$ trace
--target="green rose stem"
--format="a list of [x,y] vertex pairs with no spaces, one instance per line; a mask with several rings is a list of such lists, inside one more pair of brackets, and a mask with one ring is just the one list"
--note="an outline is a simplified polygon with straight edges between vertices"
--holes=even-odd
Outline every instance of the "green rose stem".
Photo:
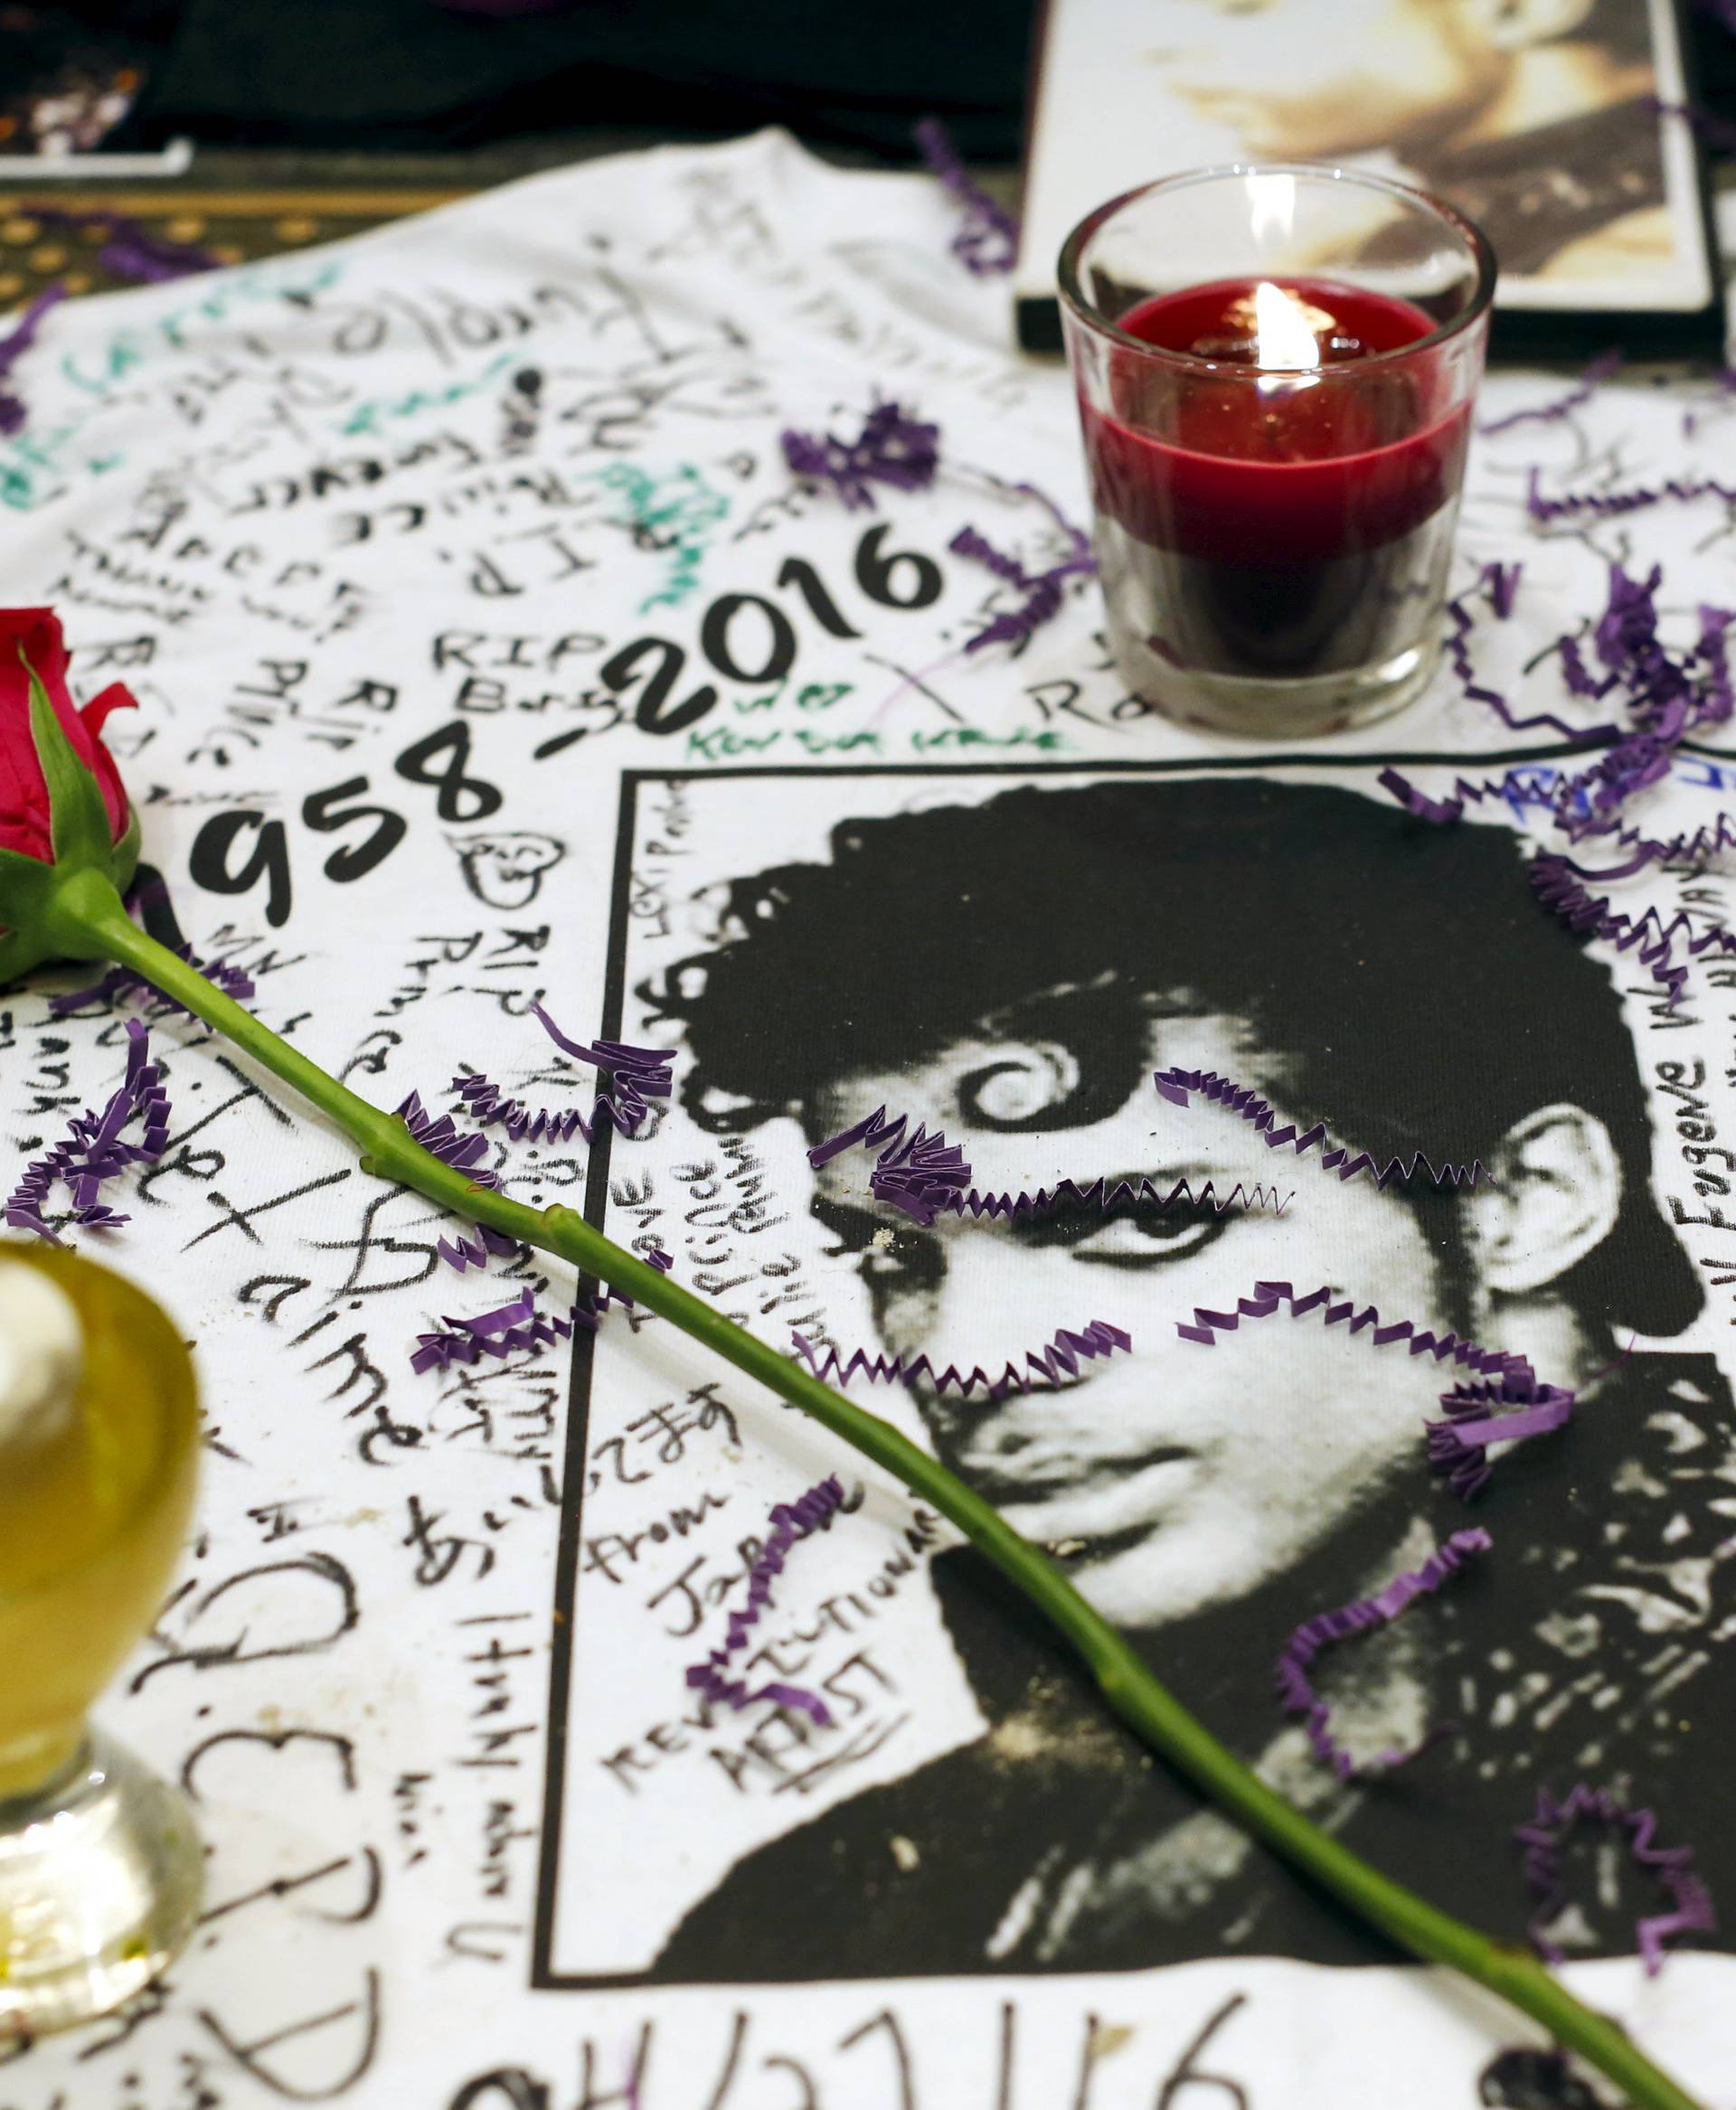
[[439,1205],[563,1258],[659,1314],[844,1439],[952,1521],[1055,1625],[1084,1660],[1109,1706],[1151,1747],[1269,1845],[1418,1958],[1451,1966],[1510,2002],[1627,2091],[1637,2110],[1698,2110],[1691,2096],[1646,2058],[1618,2023],[1586,2008],[1528,1952],[1495,1941],[1440,1912],[1331,1838],[1248,1769],[1165,1690],[1119,1632],[1100,1615],[1042,1551],[1014,1531],[996,1510],[880,1417],[854,1403],[561,1205],[537,1210],[473,1182],[415,1142],[402,1121],[360,1098],[133,923],[108,878],[91,870],[56,874],[38,929],[52,945],[43,956],[106,958],[130,968],[237,1044],[320,1109],[361,1149],[363,1170],[413,1189]]

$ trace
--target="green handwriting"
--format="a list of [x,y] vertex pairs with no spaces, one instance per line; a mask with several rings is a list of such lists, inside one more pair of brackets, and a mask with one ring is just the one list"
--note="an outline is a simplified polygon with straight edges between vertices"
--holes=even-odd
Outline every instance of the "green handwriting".
[[87,392],[103,395],[136,367],[165,348],[179,350],[186,348],[186,328],[191,323],[219,324],[240,307],[276,298],[305,301],[335,283],[344,270],[344,260],[326,258],[310,268],[285,269],[242,268],[222,275],[202,296],[175,307],[147,324],[127,326],[110,334],[87,368],[71,353],[61,358],[61,372],[67,380]]
[[515,363],[514,353],[506,353],[497,355],[479,374],[431,391],[415,390],[401,397],[381,398],[361,403],[347,413],[337,428],[344,435],[375,434],[380,430],[381,421],[402,419],[432,410],[442,409],[483,391],[506,368]]
[[[771,730],[753,735],[727,725],[687,732],[685,754],[688,760],[723,762],[746,757],[762,757],[781,747],[806,756],[849,754],[881,757],[887,753],[886,739],[900,738],[866,728],[827,735],[807,727]],[[1024,749],[1043,753],[1071,752],[1071,744],[1059,731],[1018,729],[1007,735],[993,735],[965,725],[929,731],[911,730],[901,736],[902,751],[926,756],[932,753]]]
[[[679,605],[699,588],[701,566],[713,529],[729,514],[730,500],[709,485],[695,466],[682,464],[663,476],[654,476],[637,464],[623,461],[595,473],[595,479],[625,500],[626,524],[638,547],[670,552],[674,560],[666,585],[642,601],[639,613]],[[770,696],[759,704],[738,705],[738,709],[769,707]]]

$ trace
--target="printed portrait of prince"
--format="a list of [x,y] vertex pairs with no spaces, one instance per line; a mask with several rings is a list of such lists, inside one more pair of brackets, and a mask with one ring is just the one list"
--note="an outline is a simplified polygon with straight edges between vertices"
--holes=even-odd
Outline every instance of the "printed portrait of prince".
[[[1098,1318],[1127,1330],[1135,1348],[1028,1396],[916,1396],[936,1451],[1055,1558],[1193,1708],[1274,1786],[1441,1906],[1519,1940],[1532,1914],[1511,1836],[1537,1797],[1585,1781],[1657,1809],[1660,1839],[1693,1842],[1713,1900],[1736,1926],[1736,1832],[1726,1821],[1722,1731],[1736,1716],[1736,1465],[1729,1392],[1712,1357],[1625,1348],[1679,1334],[1703,1304],[1694,1267],[1652,1191],[1652,1134],[1636,1049],[1610,971],[1537,906],[1516,838],[1497,824],[1432,828],[1354,790],[1241,777],[1029,788],[835,827],[827,858],[736,881],[722,939],[643,993],[688,1042],[687,1106],[714,1131],[795,1117],[814,1144],[883,1105],[964,1144],[979,1190],[1020,1192],[1070,1177],[1279,1184],[1286,1209],[1063,1207],[1010,1224],[943,1214],[927,1229],[870,1200],[860,1151],[816,1173],[811,1208],[863,1280],[886,1350],[989,1365]],[[673,1932],[655,1975],[710,1981],[1134,1968],[1218,1954],[1390,1962],[1385,1951],[1146,1755],[967,1549],[940,1555],[932,1580],[986,1725],[972,1741],[831,1809],[742,1860]],[[1470,1512],[1429,1471],[1422,1430],[1450,1379],[1433,1361],[1284,1312],[1202,1348],[1175,1327],[1275,1277],[1520,1354],[1580,1400],[1568,1427],[1494,1454],[1493,1484]],[[1474,1521],[1494,1550],[1403,1621],[1316,1659],[1335,1734],[1359,1756],[1439,1738],[1408,1767],[1340,1781],[1274,1697],[1273,1664],[1299,1620],[1367,1594]],[[1475,1185],[1338,1181],[1216,1107],[1166,1106],[1151,1077],[1169,1066],[1225,1073],[1381,1163],[1415,1154],[1487,1168]],[[1586,1835],[1564,1861],[1571,1898],[1549,1932],[1568,1956],[1632,1954],[1636,1918],[1661,1907],[1618,1836]]]

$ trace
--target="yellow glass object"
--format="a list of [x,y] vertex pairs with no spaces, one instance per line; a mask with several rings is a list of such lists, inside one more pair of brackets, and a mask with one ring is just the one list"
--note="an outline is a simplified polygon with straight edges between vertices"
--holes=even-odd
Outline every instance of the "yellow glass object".
[[190,1524],[201,1432],[193,1363],[167,1315],[137,1288],[97,1264],[51,1248],[0,1240],[0,1278],[20,1267],[36,1271],[67,1300],[14,1287],[1,1299],[0,1427],[0,2036],[83,2020],[124,2000],[168,1964],[195,1919],[203,1864],[184,1801],[85,1722],[90,1710],[157,1613]]

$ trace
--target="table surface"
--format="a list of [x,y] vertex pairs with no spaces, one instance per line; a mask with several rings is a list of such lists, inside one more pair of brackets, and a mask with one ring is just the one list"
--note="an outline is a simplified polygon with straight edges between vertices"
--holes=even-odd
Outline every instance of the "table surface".
[[[1439,1286],[1392,1196],[1256,1148],[1227,1114],[1157,1104],[1137,1033],[1107,1113],[1070,1099],[1076,1054],[1061,1028],[1132,977],[1176,971],[1217,987],[1246,961],[1262,1015],[1366,1060],[1356,1073],[1413,1146],[1453,1159],[1533,1076],[1552,1106],[1609,1093],[1604,1144],[1584,1122],[1544,1122],[1545,1185],[1596,1206],[1543,1214],[1599,1249],[1637,1210],[1643,1258],[1599,1278],[1612,1305],[1675,1269],[1686,1280],[1646,1310],[1625,1388],[1486,1510],[1496,1615],[1465,1764],[1443,1749],[1425,1791],[1447,1813],[1380,1849],[1518,1939],[1528,1909],[1507,1848],[1532,1774],[1620,1717],[1608,1756],[1735,1897],[1724,1816],[1734,1065],[1716,947],[1691,958],[1678,1015],[1635,951],[1575,944],[1526,883],[1524,860],[1615,704],[1571,692],[1564,635],[1594,663],[1612,564],[1662,568],[1657,636],[1680,666],[1703,605],[1735,602],[1736,499],[1701,488],[1736,419],[1717,376],[1620,374],[1561,410],[1560,377],[1491,376],[1459,524],[1458,652],[1402,719],[1268,755],[1170,723],[1118,679],[1093,581],[1076,579],[1023,650],[968,648],[1024,590],[973,560],[967,527],[1038,575],[1088,515],[1073,408],[1059,363],[1012,350],[1004,286],[972,280],[949,252],[950,203],[923,178],[828,166],[781,138],[561,167],[329,245],[313,193],[203,156],[177,196],[204,239],[244,225],[289,246],[246,269],[72,304],[49,316],[12,379],[29,407],[0,445],[0,566],[19,604],[52,602],[82,698],[116,680],[139,707],[108,721],[175,929],[251,974],[250,1005],[377,1105],[415,1093],[466,1122],[453,1081],[467,1069],[532,1107],[590,1111],[594,1070],[536,1022],[676,1044],[675,1089],[646,1134],[483,1132],[507,1191],[534,1207],[565,1200],[616,1237],[662,1248],[682,1280],[787,1346],[792,1333],[870,1349],[912,1284],[961,1298],[934,1347],[998,1369],[1060,1329],[1124,1324],[1135,1345],[1063,1399],[1110,1446],[1179,1403],[1209,1421],[1229,1523],[1203,1532],[1189,1562],[1219,1573],[1234,1612],[1191,1691],[1249,1755],[1357,1838],[1418,1808],[1324,1781],[1270,1698],[1276,1611],[1248,1574],[1343,1599],[1463,1520],[1428,1472],[1421,1431],[1443,1382],[1429,1361],[1344,1331],[1252,1320],[1209,1352],[1175,1329],[1261,1279],[1334,1283],[1420,1325]],[[1325,1921],[1085,1721],[1049,1724],[1061,1677],[998,1620],[966,1629],[930,1521],[891,1484],[643,1314],[443,1373],[411,1367],[417,1339],[533,1287],[564,1316],[570,1269],[498,1262],[455,1272],[438,1243],[467,1235],[371,1180],[335,1130],[188,1020],[95,970],[43,970],[0,996],[0,1161],[14,1178],[119,1078],[127,1020],[148,1021],[174,1121],[164,1155],[110,1190],[131,1220],[71,1231],[135,1275],[198,1344],[210,1427],[197,1537],[102,1718],[194,1795],[211,1853],[208,1917],[165,1987],[102,2030],[0,2054],[0,2110],[1195,2110],[1201,2094],[1286,2110],[1467,2110],[1516,2025],[1377,1962],[1340,1968]],[[1158,1161],[1295,1193],[1283,1216],[1213,1217],[1210,1239],[1110,1252],[963,1225],[957,1251],[815,1217],[793,1100],[844,1120],[882,1100],[969,1142],[975,1181],[1015,1191]],[[696,1719],[686,1673],[744,1595],[770,1511],[831,1472],[865,1488],[836,1528],[804,1543],[766,1616],[773,1674],[826,1691],[835,1726],[769,1702]],[[1725,2110],[1736,2068],[1736,1958],[1678,1955],[1651,1981],[1620,1954],[1576,1965],[1576,1983]],[[695,1099],[694,1053],[657,993],[716,971],[731,900],[751,929],[807,903],[794,965],[693,1037],[768,1116],[737,1134]],[[790,474],[787,429],[853,437],[891,396],[938,432],[939,472],[855,507]],[[1693,831],[1730,805],[1736,764],[1704,750],[1634,809],[1660,837]],[[1318,1568],[1292,1541],[1316,1504],[1392,1474],[1402,1531],[1383,1500]],[[1558,1268],[1500,1309],[1554,1376],[1585,1345],[1564,1315]],[[1724,922],[1731,884],[1677,867],[1623,884],[1699,937]],[[1388,1741],[1423,1728],[1444,1598],[1408,1628]],[[1472,821],[1426,837],[1397,819],[1382,771],[1395,766]],[[1194,843],[1213,877],[1153,903],[1140,874],[1167,844]],[[1126,1969],[1114,1931],[1128,1900],[1158,1898],[1147,1935],[1161,1968]],[[662,1978],[655,1960],[685,1917],[718,1893],[759,1900],[722,1935],[702,1914]],[[1204,1044],[1184,1019],[1164,1060],[1233,1070],[1244,1041]],[[1379,838],[1391,862],[1323,879],[1339,845]],[[857,1393],[920,1436],[914,1404],[892,1386]],[[931,1046],[971,1033],[966,1072],[935,1074]],[[1509,617],[1481,576],[1523,564]],[[814,880],[837,860],[868,876],[832,896]],[[1448,873],[1419,907],[1413,855]]]
[[[134,283],[104,268],[98,254],[106,237],[99,224],[68,234],[42,228],[31,215],[32,204],[124,213],[175,242],[199,244],[225,265],[252,260],[339,238],[536,173],[656,146],[687,144],[681,135],[588,129],[582,133],[442,154],[200,148],[185,174],[160,178],[102,178],[99,157],[90,177],[33,181],[28,173],[0,174],[0,313],[60,281],[71,295],[115,290]],[[998,166],[974,169],[975,177],[1005,203],[1016,200],[1018,171]],[[841,167],[870,165],[867,156],[831,148],[823,157]]]

